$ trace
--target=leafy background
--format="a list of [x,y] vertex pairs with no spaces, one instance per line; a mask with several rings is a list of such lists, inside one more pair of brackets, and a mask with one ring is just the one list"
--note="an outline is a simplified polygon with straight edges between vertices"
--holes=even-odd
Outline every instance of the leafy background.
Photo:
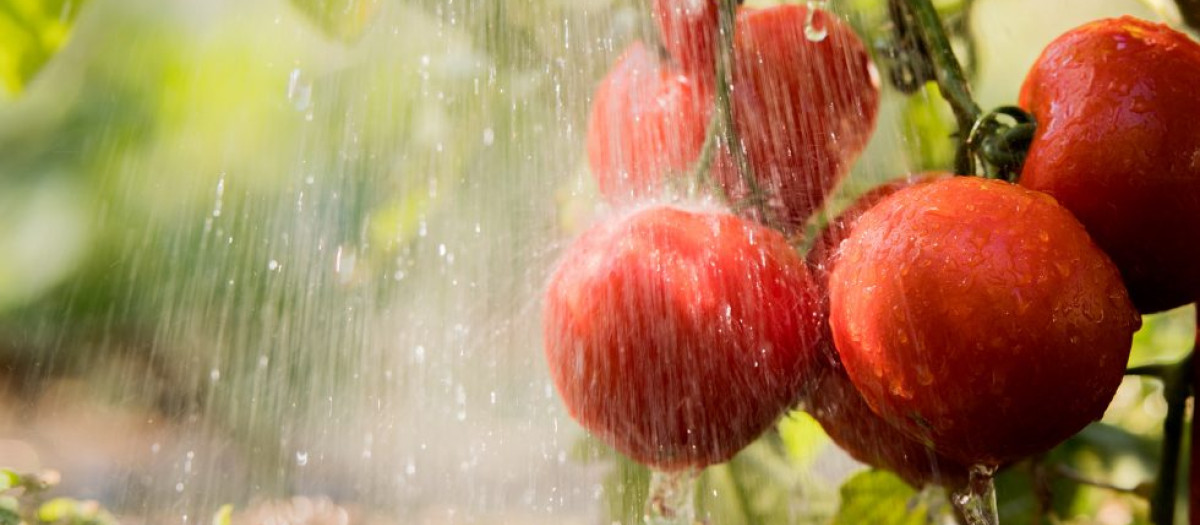
[[[61,469],[64,482],[48,494],[97,499],[125,523],[207,519],[228,503],[222,519],[248,523],[286,514],[295,524],[347,518],[356,523],[635,523],[640,515],[649,473],[583,436],[552,395],[538,348],[538,293],[549,264],[570,236],[603,211],[582,163],[582,142],[591,87],[630,40],[651,37],[643,4],[630,0],[297,0],[291,1],[0,0],[0,254],[0,463],[22,471]],[[937,490],[915,491],[887,473],[864,470],[835,448],[812,419],[798,411],[730,463],[709,469],[701,479],[696,508],[713,523],[941,523],[949,519],[947,499]],[[1103,420],[1040,460],[1011,466],[998,479],[1003,523],[1048,523],[1033,483],[1045,481],[1057,523],[1146,523],[1146,503],[1137,495],[1079,484],[1072,476],[1132,489],[1153,478],[1164,405],[1157,383],[1131,377]],[[937,2],[954,27],[982,106],[1012,102],[1024,71],[1048,39],[1079,22],[1118,13],[1172,17],[1169,4],[1114,0],[978,0]],[[950,115],[929,86],[910,98],[887,92],[876,136],[828,213],[881,180],[949,164]],[[1150,317],[1135,341],[1133,364],[1178,359],[1191,344],[1191,310]],[[873,45],[881,42],[884,11],[880,0],[842,0],[834,3]]]

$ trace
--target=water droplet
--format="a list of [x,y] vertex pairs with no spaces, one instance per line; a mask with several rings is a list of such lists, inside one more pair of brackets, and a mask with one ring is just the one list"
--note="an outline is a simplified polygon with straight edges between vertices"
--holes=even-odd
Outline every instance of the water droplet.
[[312,87],[312,83],[302,72],[300,68],[295,68],[290,74],[288,83],[287,96],[297,111],[305,111],[309,109],[311,104]]
[[816,16],[819,9],[824,7],[824,1],[809,1],[807,4],[808,10],[805,21],[804,28],[805,37],[812,42],[821,42],[827,37],[828,31],[823,22],[818,20]]

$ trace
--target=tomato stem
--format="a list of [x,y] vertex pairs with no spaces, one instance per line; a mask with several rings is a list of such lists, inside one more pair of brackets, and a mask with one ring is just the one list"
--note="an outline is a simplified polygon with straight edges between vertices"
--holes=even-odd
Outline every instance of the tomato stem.
[[[977,170],[976,160],[982,161],[985,175],[990,178],[1002,178],[1012,182],[1016,179],[1036,129],[1032,116],[1015,106],[1006,106],[984,113],[972,97],[969,82],[955,54],[940,16],[930,0],[892,0],[889,4],[889,11],[897,30],[898,44],[919,56],[905,59],[907,82],[914,83],[934,79],[942,96],[950,105],[956,120],[958,145],[955,158],[955,172],[960,175],[975,175]],[[1001,117],[1014,122],[1010,124],[1000,120]]]
[[1174,523],[1179,461],[1187,399],[1191,385],[1192,365],[1195,348],[1186,357],[1179,362],[1164,369],[1161,376],[1164,396],[1167,403],[1168,411],[1163,427],[1162,451],[1159,470],[1155,484],[1155,490],[1151,500],[1151,522],[1158,524],[1170,524]]
[[935,78],[942,94],[950,104],[954,113],[959,129],[960,140],[965,141],[966,135],[975,125],[981,114],[981,110],[972,97],[969,84],[955,55],[938,13],[930,0],[909,0],[905,3],[912,19],[933,63]]
[[700,188],[709,185],[708,179],[714,159],[721,143],[728,149],[741,179],[747,190],[746,195],[741,203],[735,203],[735,211],[741,211],[748,207],[754,207],[759,215],[759,220],[770,227],[775,225],[767,206],[767,195],[758,183],[740,139],[733,113],[732,91],[733,87],[735,34],[737,10],[740,0],[719,0],[718,31],[718,46],[715,58],[716,84],[713,113],[708,125],[700,156],[693,168],[693,179]]

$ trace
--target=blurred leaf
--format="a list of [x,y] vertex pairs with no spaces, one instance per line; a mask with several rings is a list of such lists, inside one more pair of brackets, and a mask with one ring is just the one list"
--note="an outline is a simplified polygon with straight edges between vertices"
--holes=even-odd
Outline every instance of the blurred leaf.
[[792,411],[778,423],[778,430],[788,456],[798,469],[808,469],[831,441],[818,422],[807,413],[800,411]]
[[954,131],[954,123],[947,104],[941,96],[936,84],[931,82],[926,84],[924,89],[907,98],[904,109],[903,129],[909,154],[920,171],[949,168],[953,161],[955,150],[955,143],[951,136]]
[[24,87],[63,46],[68,40],[76,15],[86,0],[0,0],[0,99],[21,93]]
[[22,476],[19,474],[9,469],[0,469],[0,491],[7,490],[19,486],[22,482]]
[[55,498],[43,504],[37,511],[37,518],[40,522],[59,525],[117,525],[117,520],[107,511],[96,502],[91,500],[81,501],[68,498]]
[[292,0],[291,3],[327,35],[345,43],[352,43],[360,39],[374,19],[380,7],[380,0]]
[[214,515],[212,521],[212,525],[231,525],[231,519],[233,507],[231,504],[225,504],[220,507],[218,511]]
[[919,497],[919,493],[895,475],[886,471],[871,469],[855,475],[841,486],[841,506],[833,522],[834,525],[859,525],[864,524],[887,525],[925,525],[929,520],[930,509],[928,504]]

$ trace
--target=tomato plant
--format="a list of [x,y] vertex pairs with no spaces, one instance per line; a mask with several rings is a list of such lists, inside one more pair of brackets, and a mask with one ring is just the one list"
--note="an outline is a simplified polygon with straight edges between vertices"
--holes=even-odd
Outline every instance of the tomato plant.
[[719,210],[653,206],[595,226],[573,243],[552,275],[545,296],[544,327],[545,352],[555,384],[573,418],[619,451],[643,463],[668,471],[725,461],[761,434],[797,398],[798,390],[813,365],[818,331],[817,292],[802,260],[779,233]]
[[[1200,185],[1195,172],[1200,130],[1189,122],[1200,107],[1200,47],[1172,29],[1132,19],[1104,20],[1073,31],[1049,46],[1025,81],[1018,106],[1003,106],[989,111],[978,107],[937,11],[929,0],[888,2],[888,77],[903,94],[935,81],[957,124],[954,172],[898,180],[869,190],[808,242],[800,237],[872,137],[881,93],[874,68],[861,39],[845,22],[812,4],[746,8],[732,1],[653,1],[651,7],[665,57],[636,59],[689,88],[687,105],[653,94],[669,91],[643,80],[650,95],[634,95],[661,113],[623,111],[637,102],[604,106],[633,52],[630,51],[597,92],[588,149],[602,192],[639,199],[659,189],[666,177],[693,176],[691,191],[710,191],[770,233],[792,236],[764,242],[794,255],[807,243],[807,280],[817,291],[802,301],[816,332],[802,334],[806,363],[788,386],[827,435],[856,460],[893,472],[910,485],[942,484],[956,491],[954,510],[970,523],[996,523],[992,473],[1005,464],[1032,471],[1041,508],[1051,507],[1043,459],[1103,415],[1126,374],[1160,378],[1169,409],[1163,425],[1161,464],[1151,505],[1155,522],[1170,523],[1190,356],[1179,363],[1126,369],[1140,316],[1195,301],[1200,277],[1189,262],[1197,258]],[[721,313],[709,310],[707,278],[691,278],[686,292],[673,291],[679,274],[706,275],[715,268],[739,274],[736,286],[761,304],[733,309],[757,319],[794,311],[797,301],[773,299],[776,282],[723,263],[661,265],[663,245],[629,247],[629,214],[587,233],[571,248],[548,293],[545,338],[556,382],[573,416],[618,451],[664,471],[726,461],[789,403],[769,388],[766,407],[746,426],[723,407],[727,427],[718,435],[715,420],[689,416],[691,423],[637,396],[700,398],[704,383],[723,390],[729,378],[684,370],[682,378],[660,369],[680,361],[675,352],[701,339],[706,345],[748,349],[747,336],[734,330],[691,335],[704,322],[724,324]],[[617,274],[662,284],[654,292],[604,299],[612,284],[579,286],[571,266],[588,266],[610,284]],[[617,384],[581,374],[583,369],[619,369],[622,377],[657,378]],[[623,393],[605,406],[589,405],[595,385]],[[616,143],[638,156],[594,155],[595,143]],[[662,304],[690,303],[691,324]],[[651,290],[622,276],[621,290]],[[641,296],[681,297],[645,306]],[[739,376],[738,366],[717,360],[726,375]],[[661,139],[664,121],[679,143]],[[854,497],[871,492],[868,486],[842,491]],[[858,482],[883,486],[888,482],[871,476]],[[619,124],[596,127],[597,114]],[[628,348],[653,347],[630,358]]]

